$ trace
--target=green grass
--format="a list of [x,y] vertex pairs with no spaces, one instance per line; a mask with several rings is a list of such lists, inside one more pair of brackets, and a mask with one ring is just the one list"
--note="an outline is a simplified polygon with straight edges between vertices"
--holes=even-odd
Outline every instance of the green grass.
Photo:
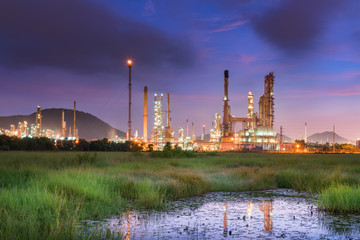
[[334,185],[322,191],[321,196],[319,200],[319,206],[323,208],[328,211],[338,213],[360,213],[360,186],[352,186],[338,185]]
[[92,219],[101,219],[121,213],[126,207],[149,209],[162,209],[166,203],[180,198],[198,195],[212,191],[239,191],[287,188],[314,193],[320,193],[320,206],[328,210],[338,212],[359,212],[360,206],[359,190],[360,162],[360,155],[348,154],[287,154],[235,153],[198,154],[191,158],[167,157],[136,153],[100,152],[96,154],[90,153],[58,152],[0,152],[0,239],[101,239],[116,238],[109,233],[95,232],[80,233],[75,230],[79,220]]

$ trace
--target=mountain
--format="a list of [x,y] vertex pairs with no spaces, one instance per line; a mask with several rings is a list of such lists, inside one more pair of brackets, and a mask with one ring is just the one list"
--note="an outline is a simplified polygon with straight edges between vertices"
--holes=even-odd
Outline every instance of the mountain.
[[[110,126],[110,125],[98,118],[91,114],[84,112],[80,111],[76,111],[76,126],[78,129],[78,134],[80,138],[83,138],[88,140],[92,139],[109,138],[115,138],[116,135],[122,138],[126,137],[126,133]],[[45,109],[41,111],[42,119],[42,129],[49,129],[54,130],[56,134],[61,133],[62,111],[64,109],[64,118],[66,122],[67,132],[71,126],[73,134],[73,110],[67,109],[51,108],[53,109]],[[33,113],[29,115],[16,115],[12,116],[0,117],[0,128],[9,129],[11,124],[17,125],[19,121],[20,122],[27,121],[29,125],[35,124],[36,114],[37,113]]]
[[[331,131],[324,131],[326,132],[318,133],[314,134],[308,137],[307,138],[307,142],[312,143],[316,143],[316,142],[321,144],[321,143],[325,144],[327,142],[332,143],[333,141],[333,132]],[[338,143],[344,143],[353,142],[351,141],[342,137],[335,133],[335,142]]]

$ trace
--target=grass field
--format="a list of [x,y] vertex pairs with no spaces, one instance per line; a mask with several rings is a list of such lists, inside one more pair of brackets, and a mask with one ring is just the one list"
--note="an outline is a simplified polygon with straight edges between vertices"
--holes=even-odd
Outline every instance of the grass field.
[[92,239],[105,237],[96,232],[81,236],[74,229],[80,219],[100,219],[110,215],[118,214],[126,207],[157,209],[163,208],[166,202],[184,197],[197,195],[212,191],[236,191],[287,188],[314,193],[320,193],[319,203],[322,208],[336,212],[360,212],[360,155],[348,154],[280,154],[242,153],[198,154],[196,158],[156,158],[143,154],[109,152],[89,153],[63,152],[0,152],[0,239],[70,239],[87,238]]

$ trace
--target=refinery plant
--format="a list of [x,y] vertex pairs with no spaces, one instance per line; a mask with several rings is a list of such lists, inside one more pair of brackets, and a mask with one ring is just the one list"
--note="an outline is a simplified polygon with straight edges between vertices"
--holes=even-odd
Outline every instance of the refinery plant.
[[17,127],[13,124],[10,125],[10,129],[0,129],[0,135],[3,134],[8,136],[12,136],[22,138],[28,137],[31,138],[37,138],[44,137],[56,140],[65,140],[63,139],[72,140],[79,140],[78,132],[78,128],[76,126],[76,101],[74,101],[73,124],[73,132],[71,126],[67,128],[67,122],[65,121],[65,117],[64,110],[62,110],[61,121],[61,129],[60,133],[56,133],[54,129],[42,129],[42,121],[41,106],[37,106],[35,118],[35,124],[30,124],[26,121],[18,122]]
[[[167,111],[163,107],[164,94],[154,94],[154,120],[153,127],[150,138],[147,137],[147,124],[148,120],[147,109],[147,87],[144,88],[144,99],[143,138],[135,137],[134,141],[144,141],[147,145],[152,144],[155,150],[162,150],[166,143],[170,143],[173,146],[177,146],[186,150],[215,151],[236,151],[245,149],[252,150],[280,150],[280,145],[276,137],[276,132],[274,129],[274,93],[273,89],[274,83],[274,75],[272,71],[264,78],[264,93],[259,99],[259,113],[254,112],[254,95],[249,91],[248,98],[248,113],[246,117],[236,117],[231,114],[230,101],[228,92],[229,86],[229,71],[225,69],[224,76],[224,95],[223,116],[219,113],[215,113],[215,119],[210,130],[210,139],[205,140],[205,125],[202,126],[201,140],[197,140],[194,134],[194,123],[191,123],[191,133],[189,136],[189,122],[186,118],[186,130],[180,128],[178,131],[178,137],[174,137],[174,132],[171,126],[170,109],[170,93],[167,94]],[[242,127],[240,131],[236,131],[236,123],[240,123]],[[164,125],[164,113],[166,113],[166,125]],[[131,122],[130,111],[129,112],[129,123]],[[129,83],[129,91],[130,89],[131,83]]]
[[[132,136],[131,125],[131,73],[132,61],[128,60],[129,74],[129,101],[128,130],[126,139],[117,138],[108,140],[111,141],[119,142],[132,141],[137,143],[147,149],[151,146],[155,150],[162,150],[167,143],[185,150],[210,151],[229,151],[252,150],[269,150],[273,151],[280,150],[280,144],[277,140],[274,128],[274,75],[271,71],[264,79],[264,93],[260,96],[258,104],[259,113],[254,111],[254,95],[249,91],[248,98],[248,112],[247,116],[241,117],[237,117],[231,113],[229,93],[229,70],[224,70],[224,86],[223,109],[222,115],[219,113],[215,113],[215,118],[212,125],[209,138],[205,140],[205,125],[202,125],[201,139],[197,139],[194,133],[194,123],[186,119],[186,129],[180,128],[176,137],[171,123],[170,110],[170,92],[166,96],[166,111],[164,104],[165,95],[161,94],[154,94],[154,120],[150,135],[148,136],[148,88],[144,86],[143,137],[139,138],[137,130]],[[14,124],[10,126],[10,130],[2,129],[0,134],[5,134],[10,136],[25,137],[45,137],[63,140],[63,139],[74,140],[79,139],[78,130],[76,124],[76,103],[74,100],[74,110],[73,131],[67,125],[64,114],[64,110],[62,110],[61,121],[61,131],[57,134],[51,129],[42,130],[42,125],[41,106],[37,107],[35,123],[29,126],[27,122],[19,122],[17,129]],[[242,125],[237,127],[236,124]]]

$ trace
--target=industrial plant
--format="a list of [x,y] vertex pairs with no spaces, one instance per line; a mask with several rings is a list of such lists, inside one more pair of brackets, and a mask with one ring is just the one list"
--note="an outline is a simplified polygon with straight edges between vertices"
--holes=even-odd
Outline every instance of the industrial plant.
[[[210,131],[210,138],[205,140],[205,125],[202,126],[202,131],[200,139],[197,139],[194,133],[194,122],[191,123],[191,133],[189,136],[189,120],[186,118],[186,129],[180,128],[178,131],[178,137],[176,137],[171,125],[170,108],[170,95],[168,92],[166,100],[167,105],[165,111],[163,106],[164,98],[164,94],[154,94],[154,119],[153,126],[150,137],[147,137],[148,113],[147,105],[148,99],[147,87],[144,88],[143,138],[131,138],[131,64],[129,64],[129,130],[127,135],[129,140],[143,141],[147,145],[152,145],[155,150],[162,150],[167,142],[173,146],[177,146],[185,150],[216,151],[237,151],[246,149],[249,150],[280,150],[280,145],[276,137],[277,133],[274,129],[274,75],[272,71],[264,78],[264,93],[259,99],[259,114],[254,111],[254,95],[249,91],[248,98],[248,114],[244,117],[237,117],[231,114],[231,108],[229,102],[230,101],[228,92],[229,86],[229,70],[224,70],[224,84],[223,115],[215,112],[215,118]],[[241,128],[238,132],[235,124],[241,124]],[[166,125],[164,122],[164,116],[166,113]]]
[[11,124],[9,129],[0,129],[0,135],[4,135],[22,138],[28,137],[31,138],[37,138],[44,137],[56,140],[65,140],[63,139],[72,140],[79,140],[78,132],[78,128],[76,126],[76,101],[74,101],[73,128],[71,126],[67,127],[67,122],[65,121],[65,117],[64,110],[62,110],[61,121],[61,129],[60,133],[56,133],[56,131],[52,129],[42,129],[42,121],[41,106],[37,106],[36,111],[35,120],[35,124],[30,124],[26,121],[18,122],[17,127],[15,124]]
[[[132,61],[128,59],[129,75],[129,82],[128,86],[129,94],[128,129],[126,136],[113,135],[107,140],[111,142],[122,143],[129,141],[146,151],[151,149],[161,151],[166,146],[177,147],[184,150],[205,151],[272,151],[301,152],[334,152],[349,151],[349,146],[337,146],[335,139],[335,124],[331,133],[332,144],[324,144],[312,141],[308,142],[307,131],[307,123],[305,123],[305,136],[303,141],[300,135],[296,143],[283,141],[283,129],[280,125],[279,140],[277,138],[277,133],[274,129],[275,114],[274,109],[275,102],[274,93],[274,74],[272,71],[264,77],[264,90],[257,103],[252,92],[248,92],[247,99],[247,116],[238,116],[231,111],[229,91],[230,87],[229,70],[224,70],[224,92],[223,99],[219,93],[219,102],[222,98],[222,112],[215,112],[213,121],[206,135],[206,125],[196,125],[187,118],[183,119],[185,128],[180,127],[177,131],[173,127],[171,116],[170,94],[155,93],[153,97],[154,105],[152,126],[148,128],[149,117],[148,112],[148,86],[144,87],[143,133],[141,138],[136,130],[132,135],[131,102],[131,81]],[[72,114],[72,110],[59,109],[61,113],[58,117],[59,123],[57,130],[51,129],[43,129],[43,119],[41,107],[37,106],[33,119],[24,119],[16,124],[10,124],[10,129],[0,129],[0,135],[22,138],[26,137],[35,138],[45,137],[56,140],[80,140],[76,118],[76,101],[74,101],[73,118],[73,125],[68,124],[69,118],[65,122],[65,112]],[[202,129],[199,138],[194,134],[195,126]],[[356,143],[356,147],[360,149],[360,139]],[[97,140],[102,134],[91,140]],[[257,106],[258,112],[254,111]]]

